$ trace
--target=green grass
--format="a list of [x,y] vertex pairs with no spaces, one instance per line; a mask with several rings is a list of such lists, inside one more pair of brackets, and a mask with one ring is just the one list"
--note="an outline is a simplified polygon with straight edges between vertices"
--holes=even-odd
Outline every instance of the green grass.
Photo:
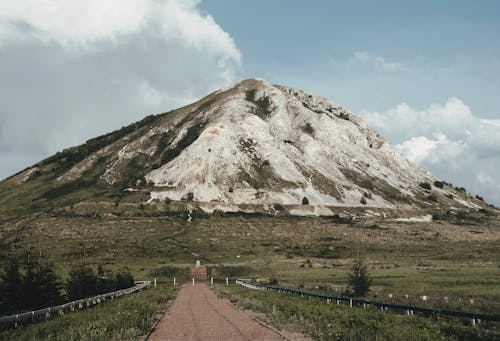
[[149,332],[159,311],[165,308],[166,302],[174,297],[175,291],[171,285],[160,285],[156,288],[153,288],[137,293],[107,301],[94,307],[60,316],[53,316],[48,320],[30,324],[20,325],[16,328],[12,327],[8,329],[0,331],[0,340],[132,340],[136,340]]
[[[71,265],[84,259],[94,267],[101,262],[112,271],[127,265],[137,280],[150,280],[155,277],[166,283],[172,283],[173,277],[179,282],[185,279],[186,268],[194,264],[197,259],[209,267],[210,275],[216,278],[248,278],[277,279],[280,285],[332,294],[341,293],[345,288],[349,271],[359,251],[374,278],[370,299],[388,302],[413,304],[427,307],[500,315],[500,230],[498,221],[493,218],[485,222],[455,225],[444,221],[412,224],[392,221],[388,219],[364,218],[348,224],[340,224],[332,218],[309,218],[256,215],[230,215],[194,216],[190,224],[184,215],[150,211],[157,208],[146,207],[143,213],[127,216],[132,211],[127,204],[121,203],[117,206],[75,206],[74,212],[59,216],[44,214],[16,225],[18,220],[0,222],[0,231],[4,240],[14,240],[17,226],[27,226],[13,247],[20,256],[31,244],[33,255],[42,250],[43,257],[55,262],[57,272],[66,277]],[[4,263],[11,252],[10,248],[0,248],[0,263]],[[419,299],[423,294],[431,298],[425,302]]]
[[215,290],[219,296],[228,298],[234,303],[244,308],[258,312],[265,313],[270,323],[279,329],[304,333],[311,336],[316,340],[436,340],[491,340],[500,339],[500,328],[492,323],[484,323],[478,328],[470,327],[470,321],[465,320],[433,317],[425,317],[416,315],[408,316],[394,312],[383,312],[374,308],[350,307],[346,305],[327,304],[323,301],[273,292],[250,290],[237,285],[216,285]]

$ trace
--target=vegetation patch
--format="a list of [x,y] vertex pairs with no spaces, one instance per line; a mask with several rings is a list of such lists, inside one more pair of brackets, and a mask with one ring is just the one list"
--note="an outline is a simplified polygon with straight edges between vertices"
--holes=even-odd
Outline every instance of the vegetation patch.
[[219,296],[227,298],[241,307],[266,314],[272,324],[277,328],[306,334],[317,340],[433,340],[440,339],[483,340],[495,339],[500,337],[500,332],[471,327],[470,322],[451,318],[442,319],[437,317],[409,316],[391,312],[383,312],[375,308],[369,307],[365,309],[357,307],[351,308],[346,304],[339,305],[331,304],[312,298],[304,298],[297,296],[268,291],[252,290],[234,284],[229,286],[221,285],[216,285],[215,290]]
[[255,89],[251,89],[246,92],[246,100],[254,104],[255,105],[255,109],[254,114],[264,120],[268,119],[271,116],[272,112],[272,106],[271,108],[272,103],[268,97],[264,96],[261,98],[256,99],[256,94],[257,90]]
[[125,340],[136,340],[149,333],[159,311],[165,308],[166,302],[174,297],[175,290],[171,285],[161,284],[155,288],[151,288],[147,290],[104,302],[92,308],[59,316],[53,316],[48,320],[15,328],[11,328],[0,330],[0,339],[5,340]]

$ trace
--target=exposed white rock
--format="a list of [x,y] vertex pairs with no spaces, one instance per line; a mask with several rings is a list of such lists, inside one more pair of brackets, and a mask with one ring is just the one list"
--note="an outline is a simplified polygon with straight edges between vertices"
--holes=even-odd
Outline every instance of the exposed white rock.
[[402,218],[398,218],[394,219],[395,221],[404,222],[431,222],[432,220],[432,216],[431,214],[419,217]]
[[[103,160],[102,170],[96,175],[110,185],[133,187],[147,185],[150,201],[187,200],[204,203],[203,210],[231,210],[246,205],[272,208],[274,204],[292,205],[292,215],[328,215],[332,213],[326,206],[390,208],[413,208],[425,206],[433,209],[442,202],[472,208],[480,207],[465,195],[448,186],[431,187],[435,180],[429,173],[406,160],[394,147],[377,132],[369,128],[366,122],[346,109],[324,98],[307,92],[273,84],[261,79],[249,79],[219,90],[188,106],[154,117],[125,131],[124,135],[88,156],[58,178],[59,182],[75,180]],[[214,209],[214,203],[221,206]]]
[[[181,152],[177,157],[146,175],[146,180],[158,187],[169,186],[152,194],[151,198],[168,197],[176,201],[192,192],[196,201],[218,201],[237,204],[246,203],[256,204],[278,202],[284,204],[299,204],[304,196],[314,205],[394,207],[393,203],[386,200],[378,193],[371,193],[365,204],[361,203],[363,195],[367,190],[359,187],[343,173],[346,169],[369,178],[382,179],[386,184],[395,188],[405,195],[412,197],[419,182],[430,181],[431,177],[427,172],[408,162],[381,136],[369,128],[365,122],[348,111],[321,97],[282,86],[275,86],[263,80],[254,79],[241,82],[217,93],[219,102],[200,116],[209,122],[196,140]],[[183,138],[190,126],[185,125],[180,131],[173,145]],[[255,185],[263,181],[262,188]]]

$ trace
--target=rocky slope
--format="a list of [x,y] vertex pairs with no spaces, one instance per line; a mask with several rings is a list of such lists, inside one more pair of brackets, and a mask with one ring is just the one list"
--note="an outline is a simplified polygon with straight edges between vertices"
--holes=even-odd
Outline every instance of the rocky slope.
[[28,198],[35,207],[45,202],[77,203],[81,201],[103,202],[128,197],[127,201],[151,204],[162,202],[188,201],[197,202],[204,210],[255,210],[290,205],[290,211],[295,214],[328,214],[331,206],[398,208],[479,208],[485,204],[467,195],[464,190],[439,181],[426,171],[412,164],[399,154],[392,145],[363,121],[344,108],[325,99],[306,92],[272,84],[260,79],[249,79],[215,92],[195,103],[167,113],[147,117],[142,121],[61,152],[3,181],[0,185],[0,190],[11,205],[27,205],[20,197]]

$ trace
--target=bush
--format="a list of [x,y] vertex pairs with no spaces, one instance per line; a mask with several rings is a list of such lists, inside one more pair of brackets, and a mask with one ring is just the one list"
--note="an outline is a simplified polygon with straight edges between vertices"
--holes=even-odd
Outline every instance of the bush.
[[285,209],[283,205],[278,203],[277,203],[273,205],[273,208],[277,211],[284,211]]
[[97,289],[98,278],[90,266],[82,264],[80,264],[72,268],[70,272],[70,276],[67,282],[67,296],[70,301],[91,296],[97,293]]
[[369,292],[372,280],[368,273],[367,267],[362,262],[361,258],[358,258],[355,262],[352,268],[352,272],[349,276],[348,283],[352,291],[355,296],[366,296]]
[[422,182],[424,183],[420,183],[419,186],[424,189],[427,190],[431,190],[432,188],[430,184],[426,182]]
[[309,205],[309,201],[307,197],[303,197],[302,202],[303,205]]
[[360,202],[361,204],[366,205],[367,203],[366,199],[363,195],[363,197],[361,197]]
[[361,181],[357,184],[362,188],[370,190],[373,190],[375,187],[372,181],[368,179],[365,179]]
[[3,276],[1,277],[2,281],[0,288],[1,295],[0,308],[1,315],[10,313],[15,312],[22,308],[22,303],[21,298],[23,295],[23,283],[21,275],[19,271],[19,266],[15,257],[12,257],[4,272]]
[[444,183],[440,181],[436,181],[438,180],[434,181],[434,186],[438,188],[442,188],[441,189],[444,187]]
[[115,276],[115,288],[113,289],[118,290],[128,288],[134,286],[134,279],[130,272],[128,268],[122,268]]

